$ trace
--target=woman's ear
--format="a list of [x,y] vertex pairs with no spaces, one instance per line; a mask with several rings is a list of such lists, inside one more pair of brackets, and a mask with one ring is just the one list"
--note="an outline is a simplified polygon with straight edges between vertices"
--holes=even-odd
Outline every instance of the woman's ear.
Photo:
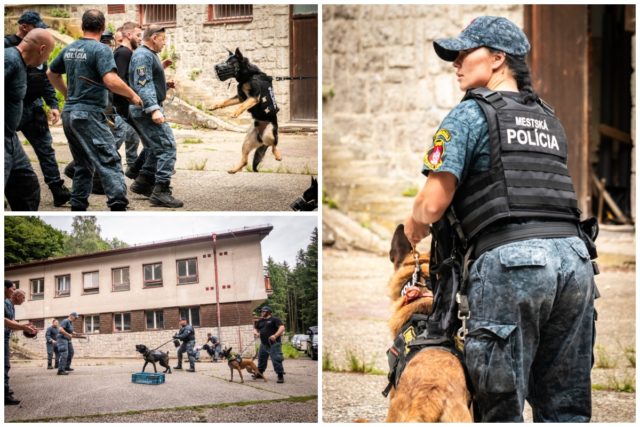
[[492,56],[492,69],[494,70],[498,70],[506,61],[506,54],[502,52],[496,52],[491,54]]

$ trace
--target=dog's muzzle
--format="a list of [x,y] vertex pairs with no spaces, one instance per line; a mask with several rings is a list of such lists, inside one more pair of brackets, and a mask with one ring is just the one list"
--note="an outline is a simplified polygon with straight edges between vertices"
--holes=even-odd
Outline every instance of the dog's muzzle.
[[173,342],[175,347],[178,348],[176,347],[180,347],[180,341],[177,339],[176,338]]
[[235,77],[238,71],[238,67],[224,62],[223,63],[217,64],[214,67],[216,75],[220,81],[225,81],[231,78]]
[[312,211],[316,209],[317,209],[317,200],[313,199],[308,201],[306,200],[302,197],[298,197],[290,206],[292,210],[297,211]]

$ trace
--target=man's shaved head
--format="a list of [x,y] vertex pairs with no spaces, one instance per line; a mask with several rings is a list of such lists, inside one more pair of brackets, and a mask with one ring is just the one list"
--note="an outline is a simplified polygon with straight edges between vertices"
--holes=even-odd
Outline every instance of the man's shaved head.
[[27,65],[32,67],[39,66],[47,60],[55,45],[55,41],[52,35],[46,29],[36,28],[28,33],[19,45],[18,48],[22,55],[23,59]]

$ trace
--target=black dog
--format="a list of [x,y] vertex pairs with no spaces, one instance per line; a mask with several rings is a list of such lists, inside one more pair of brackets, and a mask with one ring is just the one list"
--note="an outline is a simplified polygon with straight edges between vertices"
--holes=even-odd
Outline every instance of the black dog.
[[292,210],[297,211],[312,211],[317,210],[318,206],[318,189],[317,180],[311,176],[311,184],[309,188],[305,190],[302,196],[297,198],[290,206]]
[[145,362],[143,366],[142,372],[144,372],[146,367],[148,363],[152,363],[155,372],[157,373],[156,362],[158,362],[161,366],[166,368],[164,373],[171,373],[171,368],[169,364],[169,352],[164,353],[160,351],[156,350],[150,350],[144,345],[136,345],[136,350],[143,355]]
[[231,98],[213,105],[209,110],[214,110],[240,104],[238,108],[233,112],[232,117],[236,117],[248,110],[254,120],[254,124],[249,130],[245,138],[242,149],[242,156],[240,162],[227,172],[234,174],[239,171],[247,165],[250,152],[256,150],[252,164],[253,171],[257,172],[258,165],[262,160],[268,147],[272,146],[272,152],[276,160],[280,161],[282,158],[277,149],[278,137],[278,131],[277,114],[279,110],[274,95],[272,82],[273,78],[265,74],[255,65],[250,63],[237,47],[235,53],[229,51],[229,57],[222,63],[215,65],[216,74],[222,82],[234,77],[238,83],[237,88],[237,95]]

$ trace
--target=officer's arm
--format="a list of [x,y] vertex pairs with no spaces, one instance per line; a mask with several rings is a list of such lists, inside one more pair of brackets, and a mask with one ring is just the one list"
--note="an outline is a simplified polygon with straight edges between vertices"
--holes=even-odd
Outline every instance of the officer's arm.
[[103,81],[105,85],[111,92],[115,93],[124,97],[128,100],[135,99],[136,95],[132,89],[121,79],[115,71],[107,72],[103,77]]
[[59,110],[59,105],[55,90],[51,84],[50,80],[44,80],[44,91],[43,98],[46,104],[52,109]]
[[457,182],[457,178],[452,173],[446,172],[431,172],[423,188],[416,198],[414,202],[413,210],[405,222],[405,233],[412,243],[416,244],[421,240],[428,235],[428,225],[436,222],[441,219],[448,206],[451,204],[455,193]]
[[280,325],[280,326],[275,334],[274,333],[275,338],[277,338],[283,335],[285,331],[285,327],[284,325]]
[[59,329],[60,333],[69,338],[70,338],[74,337],[69,333],[62,327],[59,327]]
[[136,56],[132,59],[129,70],[129,82],[135,92],[139,95],[143,102],[143,108],[145,113],[150,114],[161,108],[158,102],[153,79],[153,58],[145,54],[140,56]]
[[61,74],[56,73],[48,69],[47,72],[47,76],[49,80],[53,87],[63,94],[64,98],[67,99],[67,87]]
[[12,330],[16,330],[31,331],[32,328],[25,324],[24,325],[17,322],[17,321],[6,318],[4,320],[4,327]]

